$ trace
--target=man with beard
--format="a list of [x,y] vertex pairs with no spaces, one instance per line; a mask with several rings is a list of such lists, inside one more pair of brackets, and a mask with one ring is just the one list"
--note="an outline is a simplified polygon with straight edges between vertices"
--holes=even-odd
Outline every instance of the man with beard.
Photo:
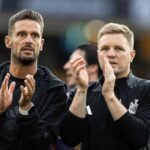
[[11,55],[10,62],[7,62],[0,65],[0,86],[1,84],[0,93],[0,149],[3,150],[35,150],[33,149],[39,150],[43,149],[46,150],[50,150],[52,145],[56,140],[58,136],[61,121],[64,116],[65,112],[67,96],[66,95],[66,88],[63,82],[53,75],[49,69],[45,67],[37,65],[39,54],[43,47],[44,39],[42,38],[44,25],[43,18],[39,13],[32,10],[27,9],[14,14],[9,20],[8,30],[8,34],[5,38],[6,47],[11,49]]

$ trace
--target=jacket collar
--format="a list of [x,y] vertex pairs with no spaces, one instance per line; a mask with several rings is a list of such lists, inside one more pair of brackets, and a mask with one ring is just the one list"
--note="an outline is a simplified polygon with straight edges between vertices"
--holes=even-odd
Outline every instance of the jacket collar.
[[[134,82],[135,77],[132,73],[131,71],[127,77],[117,79],[115,83],[115,86],[119,86],[124,84],[124,82],[126,86],[128,86],[132,87]],[[92,90],[92,91],[97,92],[101,91],[103,83],[104,83],[104,77],[102,74],[99,79],[95,84]]]

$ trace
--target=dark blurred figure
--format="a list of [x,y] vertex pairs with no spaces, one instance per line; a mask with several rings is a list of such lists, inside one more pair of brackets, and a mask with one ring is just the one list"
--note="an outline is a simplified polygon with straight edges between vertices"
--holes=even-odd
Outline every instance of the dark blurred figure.
[[[78,46],[71,55],[70,58],[71,58],[78,55],[83,56],[85,59],[86,66],[89,78],[89,82],[95,81],[99,78],[100,74],[99,63],[98,64],[97,51],[97,46],[90,44],[84,44],[79,46]],[[71,68],[71,65],[69,61],[68,61],[64,64],[63,69],[65,70],[66,78],[66,83],[68,87],[68,91],[72,91],[71,90],[75,88],[76,84],[76,82],[73,75]],[[80,145],[75,146],[77,147],[71,148],[69,147],[64,144],[63,143],[61,140],[59,140],[56,146],[56,150],[80,150]],[[69,106],[71,102],[68,102],[68,104]],[[69,96],[69,92],[68,93]]]
[[[71,58],[75,56],[75,55],[79,55],[84,57],[86,62],[86,66],[89,78],[89,82],[96,81],[99,77],[101,73],[99,72],[101,72],[99,68],[98,60],[97,55],[97,46],[90,44],[85,44],[81,45],[75,49],[75,50],[70,57]],[[72,69],[71,71],[71,66],[69,61],[68,61],[64,64],[63,69],[65,70],[66,78],[66,83],[69,88],[74,88],[76,86],[76,82],[73,76]]]

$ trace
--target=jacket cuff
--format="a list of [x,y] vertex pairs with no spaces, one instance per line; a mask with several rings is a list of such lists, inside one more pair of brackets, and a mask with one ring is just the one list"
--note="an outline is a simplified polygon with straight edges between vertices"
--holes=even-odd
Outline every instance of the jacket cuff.
[[19,113],[17,116],[17,123],[21,126],[34,126],[37,122],[39,120],[39,116],[38,112],[35,107],[34,105],[29,111],[29,114],[27,115],[23,115]]
[[68,113],[68,117],[69,117],[76,120],[81,120],[79,121],[84,120],[85,120],[85,118],[81,118],[75,115],[69,111]]

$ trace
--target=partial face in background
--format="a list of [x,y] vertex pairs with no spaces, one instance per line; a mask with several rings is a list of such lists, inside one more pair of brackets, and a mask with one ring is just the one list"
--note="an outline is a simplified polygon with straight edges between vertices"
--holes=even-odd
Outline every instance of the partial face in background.
[[38,22],[31,20],[27,19],[25,20],[21,20],[16,22],[13,29],[12,34],[5,37],[5,41],[6,47],[11,49],[11,58],[12,62],[17,63],[24,65],[28,65],[32,64],[37,61],[39,54],[42,49],[44,41],[44,39],[42,39],[42,36],[41,27]]
[[[68,87],[72,88],[76,86],[76,82],[75,82],[71,68],[70,62],[68,61],[64,64],[63,68],[65,72],[66,78],[66,83]],[[74,56],[79,55],[85,57],[85,53],[82,51],[78,49],[76,51],[75,49],[75,53],[74,51],[70,58]]]
[[[98,53],[99,53],[103,54],[101,55],[107,57],[108,60],[112,67],[115,74],[117,78],[124,77],[125,77],[129,74],[130,70],[130,64],[134,58],[135,54],[135,51],[131,49],[127,40],[124,35],[120,33],[118,34],[114,33],[116,34],[105,34],[99,39],[98,44]],[[101,68],[102,68],[102,63],[100,57],[99,59],[98,57]]]

